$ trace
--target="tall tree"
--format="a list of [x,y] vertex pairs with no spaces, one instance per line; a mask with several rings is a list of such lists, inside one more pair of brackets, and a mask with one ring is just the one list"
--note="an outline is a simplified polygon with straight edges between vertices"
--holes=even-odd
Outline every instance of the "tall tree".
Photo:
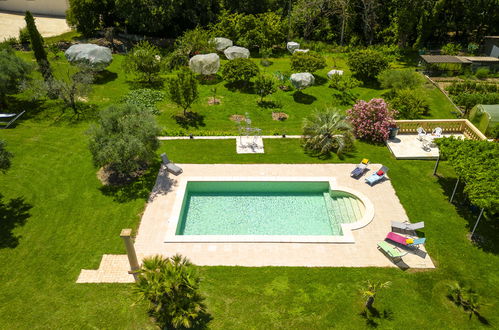
[[377,0],[361,0],[361,17],[363,25],[363,31],[365,40],[368,45],[372,45],[374,38],[375,28],[377,23],[378,15],[377,10],[380,4]]
[[47,54],[44,48],[44,42],[43,38],[38,31],[33,17],[30,11],[26,11],[25,15],[25,19],[30,38],[31,47],[34,53],[35,58],[37,62],[41,73],[46,81],[52,77],[52,73],[51,69],[50,64],[47,58]]
[[352,16],[350,9],[352,1],[353,0],[335,0],[334,3],[334,13],[339,16],[341,22],[340,33],[340,45],[343,45],[344,40],[345,32],[348,26],[350,20]]

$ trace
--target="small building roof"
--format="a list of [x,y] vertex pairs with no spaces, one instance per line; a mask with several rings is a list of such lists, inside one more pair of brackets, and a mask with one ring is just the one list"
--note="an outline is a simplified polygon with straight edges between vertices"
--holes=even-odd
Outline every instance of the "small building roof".
[[453,63],[464,64],[468,64],[472,63],[472,62],[463,57],[454,56],[448,55],[421,55],[421,57],[425,62],[430,63]]
[[463,57],[459,56],[460,59],[465,59],[472,62],[499,62],[499,58],[494,57],[480,56],[467,56]]

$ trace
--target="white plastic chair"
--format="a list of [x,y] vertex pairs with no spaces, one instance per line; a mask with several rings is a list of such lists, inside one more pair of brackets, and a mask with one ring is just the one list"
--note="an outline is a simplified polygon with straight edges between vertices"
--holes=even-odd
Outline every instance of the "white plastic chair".
[[442,137],[442,128],[438,127],[437,127],[432,131],[432,135],[436,138],[438,138]]
[[424,127],[418,127],[417,130],[418,136],[418,140],[421,141],[422,141],[425,136],[426,136],[426,131],[422,128]]

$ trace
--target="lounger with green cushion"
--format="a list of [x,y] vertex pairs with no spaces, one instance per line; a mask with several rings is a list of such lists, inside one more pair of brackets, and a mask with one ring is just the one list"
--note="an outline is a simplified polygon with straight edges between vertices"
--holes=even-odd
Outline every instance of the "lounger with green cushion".
[[385,241],[383,241],[376,244],[378,245],[378,249],[385,253],[387,255],[394,260],[400,260],[403,256],[407,254],[407,252],[403,251],[401,251],[397,248],[395,246],[391,245]]

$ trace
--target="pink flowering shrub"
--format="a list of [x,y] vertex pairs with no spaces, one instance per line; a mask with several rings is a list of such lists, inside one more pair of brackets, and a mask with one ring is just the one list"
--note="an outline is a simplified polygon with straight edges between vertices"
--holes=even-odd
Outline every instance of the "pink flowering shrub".
[[351,109],[347,110],[348,119],[352,125],[354,134],[357,138],[377,142],[383,142],[387,140],[389,135],[389,128],[395,125],[394,118],[396,111],[389,108],[386,102],[382,98],[372,99],[368,102],[361,100],[354,105]]

